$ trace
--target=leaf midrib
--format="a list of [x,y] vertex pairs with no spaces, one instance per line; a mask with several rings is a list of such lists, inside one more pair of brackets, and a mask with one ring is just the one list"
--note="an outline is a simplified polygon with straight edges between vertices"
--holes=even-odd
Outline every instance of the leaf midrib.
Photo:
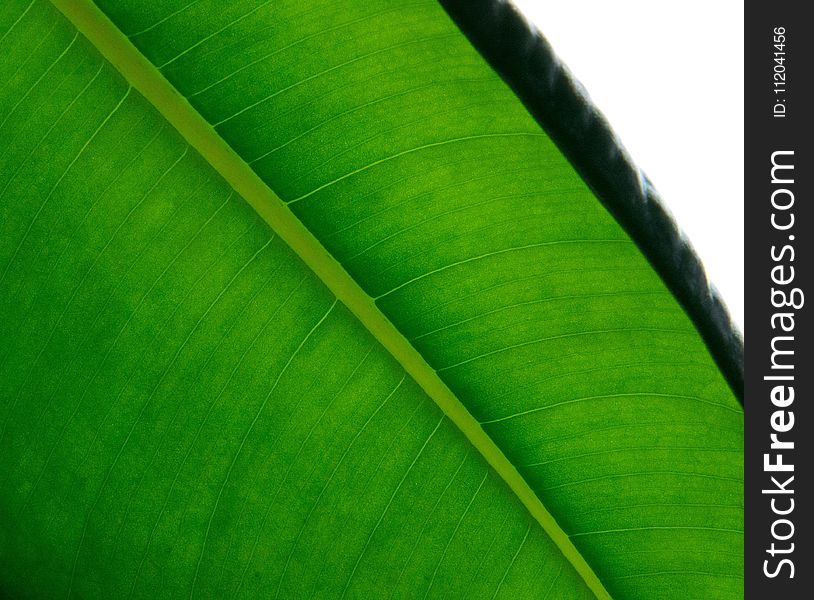
[[374,301],[323,246],[274,192],[228,144],[97,6],[89,0],[50,0],[56,7],[122,75],[132,86],[138,90],[181,135],[255,210],[394,358],[461,431],[523,504],[560,550],[597,598],[607,600],[611,597],[593,570],[515,467],[461,402],[420,354],[379,309]]

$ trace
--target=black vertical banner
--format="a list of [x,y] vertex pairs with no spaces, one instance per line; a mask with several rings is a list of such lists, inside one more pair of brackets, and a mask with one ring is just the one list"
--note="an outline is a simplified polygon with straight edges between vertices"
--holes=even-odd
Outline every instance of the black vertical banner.
[[746,277],[745,362],[745,595],[747,599],[781,598],[785,600],[811,598],[814,588],[814,533],[811,526],[814,441],[812,333],[810,303],[814,302],[814,293],[809,284],[814,267],[810,236],[814,235],[814,215],[811,208],[814,176],[811,77],[814,66],[814,34],[808,12],[811,8],[801,1],[777,2],[764,1],[745,4],[745,250]]

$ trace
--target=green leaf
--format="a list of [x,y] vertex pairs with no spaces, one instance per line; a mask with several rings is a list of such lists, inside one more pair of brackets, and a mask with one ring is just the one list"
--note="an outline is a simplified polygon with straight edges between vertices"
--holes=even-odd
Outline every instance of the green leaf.
[[9,1],[0,6],[0,426],[0,593],[11,597],[530,598],[730,598],[742,595],[742,409],[692,322],[650,263],[524,106],[435,2],[100,1]]

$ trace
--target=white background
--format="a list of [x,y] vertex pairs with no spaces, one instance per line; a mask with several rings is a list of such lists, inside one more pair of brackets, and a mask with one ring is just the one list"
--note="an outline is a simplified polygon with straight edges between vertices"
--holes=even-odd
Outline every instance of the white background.
[[743,331],[744,296],[743,287],[743,2],[732,0],[688,0],[668,3],[636,0],[513,0],[514,4],[535,24],[608,120],[637,165],[646,173],[703,261],[709,279],[720,292],[736,324]]

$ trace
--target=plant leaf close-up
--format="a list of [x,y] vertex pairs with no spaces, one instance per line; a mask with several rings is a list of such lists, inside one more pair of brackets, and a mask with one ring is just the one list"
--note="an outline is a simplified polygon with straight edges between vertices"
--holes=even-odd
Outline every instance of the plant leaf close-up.
[[482,32],[436,0],[315,1],[267,0],[8,0],[0,4],[0,594],[12,598],[651,598],[737,598],[743,595],[743,414],[738,377],[739,337],[723,321],[701,271],[684,272],[689,246],[647,210],[611,202],[620,165],[590,149],[580,159],[579,111],[503,68]]

